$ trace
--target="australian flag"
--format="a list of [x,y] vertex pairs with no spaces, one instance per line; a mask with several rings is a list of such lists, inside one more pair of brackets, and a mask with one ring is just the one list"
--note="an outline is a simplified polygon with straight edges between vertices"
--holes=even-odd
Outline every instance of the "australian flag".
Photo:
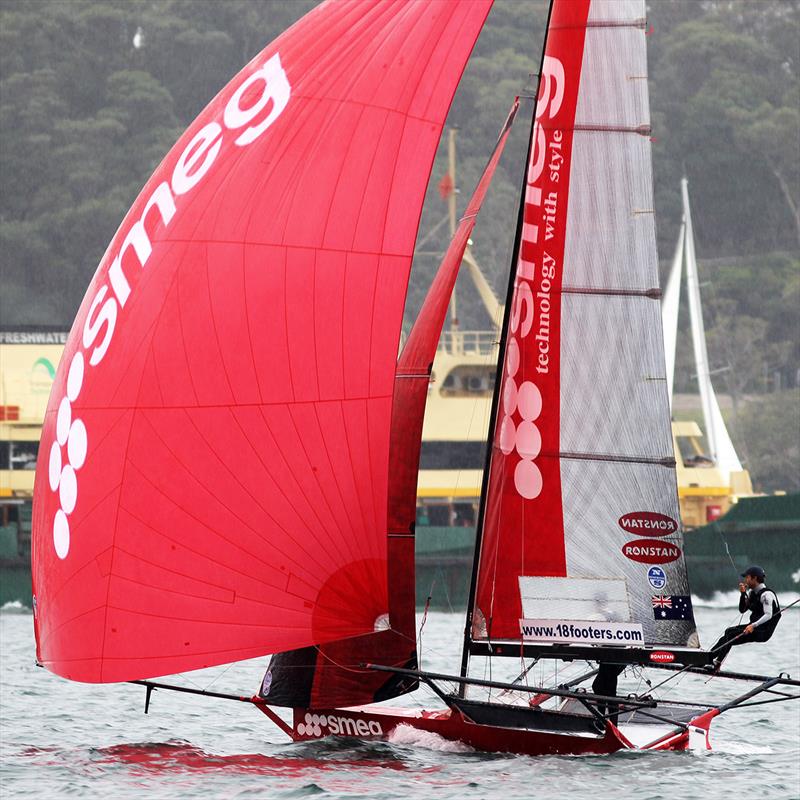
[[653,595],[652,600],[653,611],[655,620],[693,620],[693,613],[690,596],[686,595]]

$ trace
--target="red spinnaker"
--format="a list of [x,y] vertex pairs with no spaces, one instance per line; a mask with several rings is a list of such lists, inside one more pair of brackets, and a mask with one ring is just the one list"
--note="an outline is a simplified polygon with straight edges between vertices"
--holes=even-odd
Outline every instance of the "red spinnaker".
[[38,660],[59,675],[82,681],[118,681],[172,673],[362,634],[387,612],[386,509],[394,367],[413,246],[432,160],[453,91],[489,8],[489,0],[424,2],[345,1],[324,3],[271,44],[226,86],[183,135],[142,190],[98,267],[68,338],[43,427],[34,506],[33,581]]

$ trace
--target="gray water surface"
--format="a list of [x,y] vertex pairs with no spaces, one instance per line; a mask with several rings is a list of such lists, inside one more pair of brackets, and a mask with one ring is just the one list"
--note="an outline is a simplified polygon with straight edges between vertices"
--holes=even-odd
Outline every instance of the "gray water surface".
[[[643,800],[756,796],[764,800],[800,798],[800,700],[731,711],[712,724],[712,752],[662,753],[620,753],[610,756],[537,758],[479,753],[424,733],[408,732],[385,744],[329,739],[294,745],[255,708],[235,702],[194,697],[161,691],[154,694],[149,715],[143,715],[144,689],[124,684],[99,686],[67,682],[35,666],[32,618],[27,610],[7,608],[0,612],[0,714],[0,795],[4,798],[251,798],[392,798],[445,800],[471,798],[593,798],[630,797]],[[800,611],[788,612],[770,643],[735,648],[725,667],[771,675],[783,671],[800,677]],[[463,625],[461,614],[433,613],[425,623],[422,648],[424,667],[438,671],[457,671]],[[258,659],[226,667],[211,669],[168,679],[185,685],[249,695],[257,691],[267,659]],[[746,691],[740,683],[686,676],[669,696],[716,700]],[[724,628],[738,622],[739,616],[729,601],[695,608],[703,643],[708,646]],[[403,701],[408,705],[441,706],[422,690]],[[642,691],[640,678],[627,674],[620,690]]]

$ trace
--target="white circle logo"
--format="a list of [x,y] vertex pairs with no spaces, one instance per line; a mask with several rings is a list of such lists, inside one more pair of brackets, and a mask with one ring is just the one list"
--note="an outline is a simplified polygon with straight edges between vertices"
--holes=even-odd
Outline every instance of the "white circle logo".
[[72,404],[77,398],[82,387],[85,368],[82,352],[77,352],[73,357],[68,373],[65,395],[59,404],[56,421],[56,439],[51,446],[48,469],[48,477],[51,490],[58,493],[60,508],[56,513],[53,524],[53,543],[57,555],[61,560],[67,557],[70,545],[70,532],[68,516],[75,510],[78,497],[78,483],[76,471],[80,469],[85,462],[88,448],[88,439],[86,427],[81,419],[73,419]]
[[[507,456],[516,451],[522,460],[516,465],[514,473],[514,484],[518,493],[526,499],[533,499],[540,494],[543,486],[542,475],[534,460],[541,453],[542,441],[541,433],[534,421],[538,418],[542,410],[543,402],[540,390],[532,381],[524,381],[518,388],[512,376],[507,376],[503,391],[503,407],[504,415],[500,423],[499,444],[501,451]],[[511,417],[516,411],[522,419],[518,426]]]

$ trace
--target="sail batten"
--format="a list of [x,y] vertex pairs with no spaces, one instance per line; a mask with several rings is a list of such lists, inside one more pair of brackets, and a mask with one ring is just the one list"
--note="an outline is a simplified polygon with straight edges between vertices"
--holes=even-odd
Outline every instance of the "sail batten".
[[[574,452],[566,451],[550,452],[542,450],[537,457],[548,458],[593,461],[600,461],[656,465],[673,468],[677,465],[673,455],[661,457],[630,456],[606,453]],[[497,451],[503,452],[498,446]]]
[[629,297],[640,297],[650,299],[660,299],[661,295],[661,290],[657,287],[647,289],[643,289],[618,287],[600,287],[562,286],[560,290],[560,294],[572,294],[599,295]]

